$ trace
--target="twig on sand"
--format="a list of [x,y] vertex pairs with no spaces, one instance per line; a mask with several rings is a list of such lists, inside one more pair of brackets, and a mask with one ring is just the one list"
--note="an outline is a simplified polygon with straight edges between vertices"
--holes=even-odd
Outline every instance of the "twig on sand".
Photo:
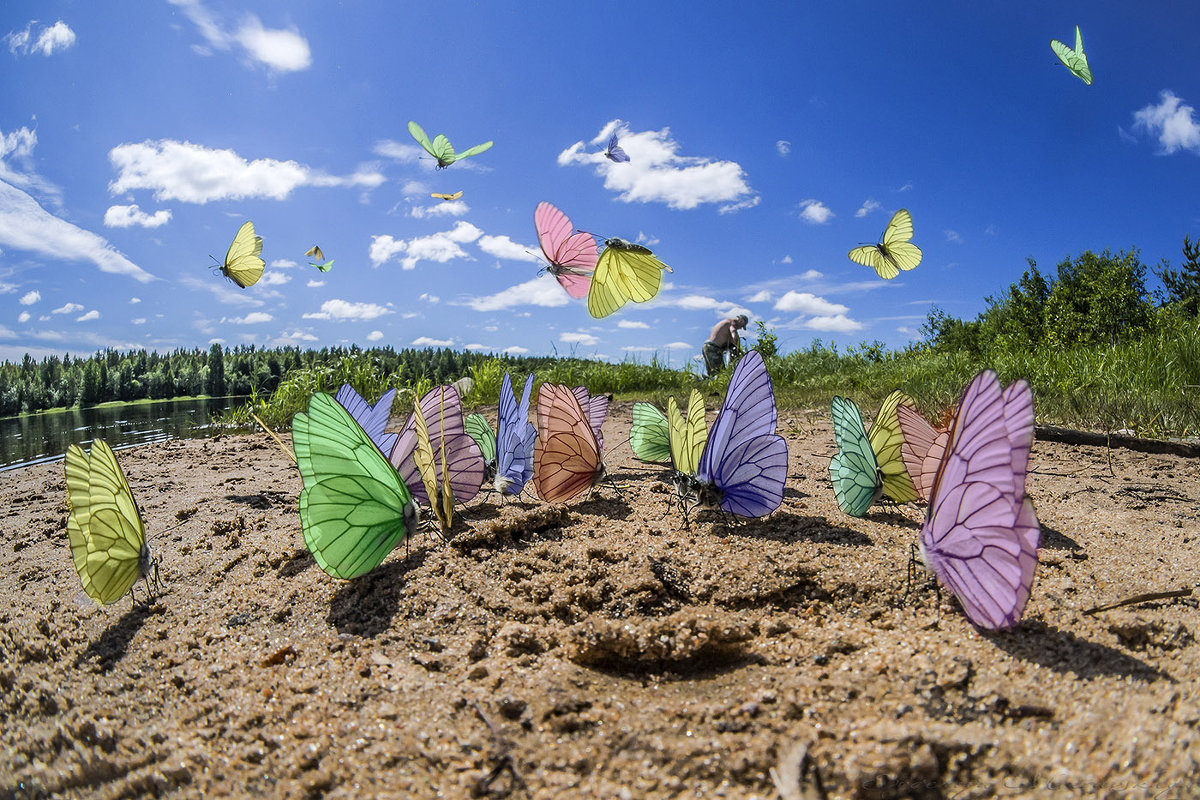
[[826,800],[827,796],[816,763],[808,753],[809,744],[797,742],[779,755],[778,769],[772,767],[769,771],[776,788],[783,800]]
[[297,463],[294,453],[284,443],[277,434],[252,412],[250,412],[252,417],[276,442],[293,463]]
[[1081,612],[1085,615],[1091,615],[1125,606],[1158,600],[1178,598],[1192,595],[1194,591],[1190,588],[1175,590],[1142,594],[1109,604],[1094,607]]
[[483,794],[491,791],[491,784],[506,770],[511,774],[513,781],[513,785],[506,795],[513,789],[521,789],[528,792],[528,787],[517,769],[511,753],[511,743],[497,729],[484,713],[477,702],[472,701],[471,705],[479,719],[488,727],[492,737],[493,745],[498,752],[493,758],[495,763],[489,773],[479,779],[476,788],[477,794]]

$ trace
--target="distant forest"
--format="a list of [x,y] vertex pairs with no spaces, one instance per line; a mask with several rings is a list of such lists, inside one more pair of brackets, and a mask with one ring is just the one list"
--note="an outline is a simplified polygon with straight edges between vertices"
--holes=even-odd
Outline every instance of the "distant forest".
[[[108,349],[89,356],[48,356],[39,361],[27,354],[20,363],[0,363],[0,417],[58,407],[89,406],[109,401],[126,401],[206,395],[216,397],[231,395],[270,394],[290,370],[336,364],[352,355],[372,359],[382,375],[397,373],[404,379],[428,378],[435,383],[452,381],[467,374],[472,365],[496,356],[448,350],[373,348],[366,350],[356,347],[301,351],[297,348],[260,349],[252,345],[225,349],[214,343],[208,351],[178,349],[166,354],[143,350],[126,353]],[[550,358],[510,357],[515,369],[533,370],[556,359]]]

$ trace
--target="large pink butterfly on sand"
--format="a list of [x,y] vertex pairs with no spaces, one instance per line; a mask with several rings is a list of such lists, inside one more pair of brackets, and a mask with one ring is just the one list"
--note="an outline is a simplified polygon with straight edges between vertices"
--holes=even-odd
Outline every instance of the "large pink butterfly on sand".
[[549,264],[546,270],[555,277],[572,298],[581,298],[587,296],[592,276],[598,260],[598,250],[594,238],[589,234],[575,231],[570,219],[560,210],[548,202],[540,202],[535,211],[535,224],[540,246]]

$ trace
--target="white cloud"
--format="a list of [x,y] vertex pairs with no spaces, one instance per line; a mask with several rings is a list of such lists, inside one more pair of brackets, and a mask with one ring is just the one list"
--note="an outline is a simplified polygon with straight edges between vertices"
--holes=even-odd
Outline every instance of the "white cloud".
[[618,328],[629,329],[649,329],[651,326],[644,322],[631,320],[622,319],[617,322]]
[[418,296],[418,300],[427,302],[433,304],[440,303],[440,298],[427,292],[424,292]]
[[287,273],[274,270],[269,270],[263,274],[260,279],[259,283],[264,286],[282,285],[287,283],[291,280],[292,276]]
[[829,220],[835,216],[834,212],[818,200],[812,199],[806,199],[799,204],[799,214],[801,218],[810,223],[815,224],[827,224]]
[[779,263],[784,264],[789,264],[793,263],[793,260],[789,253],[783,257],[783,258],[779,260]]
[[587,347],[595,346],[600,341],[598,337],[584,332],[564,332],[559,335],[559,340],[565,343],[572,344],[578,344]]
[[100,311],[93,309],[76,318],[77,322],[89,321],[97,319],[100,317]]
[[943,231],[947,242],[956,243],[962,243],[962,238],[956,231],[947,229]]
[[324,286],[326,282],[323,280],[311,279],[305,284],[309,288],[316,288]]
[[789,291],[777,300],[774,306],[775,310],[787,312],[797,312],[809,315],[832,315],[843,314],[849,310],[847,306],[828,301],[811,293],[804,292]]
[[1134,113],[1134,130],[1142,129],[1158,138],[1163,153],[1170,154],[1182,149],[1190,150],[1200,156],[1200,125],[1194,117],[1194,107],[1185,104],[1169,90],[1162,90],[1160,94],[1160,102],[1156,105],[1148,105]]
[[114,205],[108,208],[104,217],[104,226],[111,227],[128,228],[135,225],[146,228],[153,228],[161,226],[169,222],[172,216],[172,211],[165,209],[157,210],[152,215],[140,210],[137,204],[129,205]]
[[17,318],[19,323],[24,323],[28,321],[31,317],[30,312],[21,312]]
[[493,311],[527,305],[546,307],[566,306],[570,299],[552,275],[545,273],[530,280],[511,287],[493,295],[469,298],[463,302],[476,311]]
[[276,258],[269,262],[269,266],[275,268],[291,269],[298,266],[298,262],[287,258]]
[[[287,72],[307,69],[312,63],[310,46],[304,36],[294,29],[266,29],[256,15],[247,15],[236,29],[226,31],[217,21],[211,12],[197,0],[169,0],[171,4],[180,7],[188,18],[196,25],[209,47],[224,51],[238,44],[249,58],[262,64],[272,71]],[[193,47],[198,52],[206,55],[212,52],[204,47]]]
[[754,302],[759,303],[766,302],[770,302],[772,298],[772,294],[770,291],[763,289],[746,298],[746,302]]
[[473,242],[484,234],[481,230],[467,221],[458,221],[451,230],[414,238],[409,240],[397,240],[389,235],[377,235],[372,237],[372,243],[369,249],[369,256],[373,266],[378,267],[400,253],[404,254],[400,261],[402,270],[411,270],[422,260],[444,263],[457,259],[470,259],[469,255],[462,249],[461,244]]
[[452,346],[454,342],[453,338],[444,340],[434,339],[430,337],[422,336],[410,342],[413,347],[436,347],[443,348]]
[[491,350],[494,348],[478,343],[471,343],[464,345],[464,349],[470,351],[476,351]]
[[76,36],[69,26],[60,19],[52,25],[43,27],[34,37],[33,28],[37,21],[31,21],[22,31],[12,31],[3,38],[13,55],[26,55],[30,53],[40,53],[45,56],[70,48],[75,42]]
[[[377,141],[373,149],[375,154],[396,160],[405,163],[417,163],[425,151],[415,144],[403,143],[388,139]],[[404,195],[422,194],[428,191],[427,185],[410,180],[403,189]]]
[[703,295],[695,294],[690,294],[680,297],[665,297],[661,294],[651,304],[677,307],[688,311],[705,310],[714,311],[717,316],[722,318],[745,314],[750,317],[749,310],[736,303],[729,301],[723,301]]
[[366,338],[368,341],[375,342],[382,340],[384,336],[383,332],[378,330],[373,330],[366,335]]
[[179,282],[190,289],[212,293],[221,303],[239,305],[262,306],[265,302],[258,298],[253,291],[249,292],[242,289],[234,288],[234,284],[226,279],[203,279],[190,275],[185,275],[179,278]]
[[862,329],[862,324],[841,314],[817,316],[804,322],[802,327],[818,331],[846,333]]
[[620,132],[621,146],[631,158],[627,163],[613,163],[600,152],[585,152],[585,142],[577,142],[561,152],[556,160],[560,166],[575,164],[592,165],[596,173],[604,178],[605,188],[618,193],[618,199],[628,203],[661,202],[674,209],[691,209],[703,203],[722,203],[721,212],[757,205],[759,198],[747,182],[744,170],[735,162],[679,155],[680,144],[670,137],[670,130],[631,132],[621,120],[612,120],[602,128],[591,144],[602,145],[613,132]]
[[47,257],[78,261],[90,261],[105,272],[127,275],[143,282],[152,281],[154,276],[140,268],[108,243],[103,237],[78,227],[49,213],[29,195],[0,179],[0,245],[34,253]]
[[141,302],[141,299],[137,297],[131,297],[129,301],[130,304],[136,304]]
[[536,263],[540,260],[534,253],[539,251],[538,247],[513,242],[507,235],[494,236],[490,235],[484,235],[479,238],[478,245],[482,251],[499,259],[522,261]]
[[[6,135],[0,130],[0,180],[22,189],[32,190],[56,206],[61,205],[60,189],[37,174],[34,168],[33,151],[37,142],[36,132],[26,127],[22,127]],[[21,168],[16,168],[8,162],[16,162]]]
[[366,303],[352,302],[339,299],[332,299],[322,303],[320,312],[306,313],[301,316],[306,319],[315,319],[345,321],[363,321],[373,319],[393,312],[386,308],[372,303]]
[[511,355],[524,355],[530,352],[528,348],[513,345],[506,348],[501,352]]
[[28,292],[19,299],[19,304],[28,306],[41,300],[40,292],[36,290],[33,290]]
[[820,272],[814,269],[809,269],[800,276],[802,280],[815,280],[823,277],[823,273]]
[[469,211],[469,207],[464,201],[454,201],[442,202],[435,205],[425,206],[413,206],[409,211],[409,216],[417,219],[442,216],[452,216],[456,217],[465,215]]
[[148,320],[145,318],[134,318],[130,320],[132,325],[140,325],[144,324]]
[[667,350],[692,349],[697,349],[695,343],[681,342],[678,341],[669,343],[663,346],[663,349]]
[[298,330],[289,333],[285,332],[281,334],[270,343],[275,346],[280,346],[299,345],[300,343],[317,341],[318,337],[310,333]]
[[785,157],[791,152],[791,141],[781,139],[776,141],[775,145],[779,155]]
[[68,302],[62,306],[51,311],[50,314],[68,314],[83,310],[84,306],[76,303]]
[[855,217],[862,218],[866,216],[871,212],[879,208],[880,204],[872,199],[868,198],[859,209],[855,213]]
[[375,188],[384,182],[384,177],[376,171],[362,170],[345,177],[332,176],[298,162],[264,158],[248,161],[231,149],[214,149],[186,141],[164,140],[120,144],[110,150],[109,159],[119,176],[109,184],[109,192],[116,194],[141,189],[152,190],[157,201],[172,200],[202,204],[216,200],[254,198],[285,199],[299,186]]
[[236,325],[255,324],[268,322],[273,320],[273,316],[268,312],[251,312],[242,317],[225,318],[221,317],[221,323],[227,323]]

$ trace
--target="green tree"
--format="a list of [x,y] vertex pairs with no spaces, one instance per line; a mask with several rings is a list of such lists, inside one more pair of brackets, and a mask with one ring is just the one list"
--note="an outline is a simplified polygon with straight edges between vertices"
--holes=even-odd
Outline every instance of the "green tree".
[[980,315],[980,341],[987,344],[989,350],[1000,349],[1008,351],[1019,350],[1029,350],[1043,343],[1046,332],[1046,305],[1050,295],[1051,285],[1039,271],[1033,258],[1027,258],[1028,267],[1018,282],[1010,285],[1007,293],[998,298],[989,296],[985,299],[989,307]]
[[1160,295],[1161,304],[1174,306],[1179,310],[1190,316],[1200,315],[1200,242],[1192,242],[1189,235],[1185,235],[1183,247],[1184,262],[1179,270],[1172,269],[1165,260],[1155,272],[1163,283],[1165,292]]
[[1140,260],[1137,248],[1114,254],[1107,249],[1099,255],[1087,250],[1074,260],[1066,259],[1058,265],[1058,275],[1051,288],[1045,304],[1046,340],[1054,347],[1107,344],[1138,337],[1149,328],[1152,308],[1145,284],[1146,267]]
[[223,352],[220,344],[214,342],[210,349],[207,360],[208,374],[206,388],[206,393],[211,396],[216,397],[226,396],[226,384]]

